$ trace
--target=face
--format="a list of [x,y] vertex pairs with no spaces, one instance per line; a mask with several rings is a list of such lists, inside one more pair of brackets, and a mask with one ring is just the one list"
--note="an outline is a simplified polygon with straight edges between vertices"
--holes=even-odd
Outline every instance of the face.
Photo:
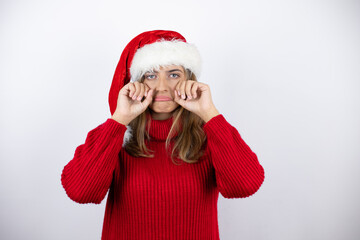
[[148,85],[152,89],[154,89],[153,96],[153,100],[149,107],[152,111],[151,110],[153,119],[161,120],[168,119],[173,111],[179,106],[174,100],[174,91],[179,82],[186,81],[186,73],[183,67],[179,65],[170,65],[168,66],[160,67],[159,71],[155,71],[145,73],[144,84]]

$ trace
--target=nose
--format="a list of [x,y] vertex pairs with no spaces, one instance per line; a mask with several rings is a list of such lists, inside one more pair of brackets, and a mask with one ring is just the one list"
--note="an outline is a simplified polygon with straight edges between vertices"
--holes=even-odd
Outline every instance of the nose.
[[169,85],[167,80],[166,77],[161,74],[160,73],[159,79],[160,80],[156,82],[158,82],[156,88],[158,89],[156,90],[160,92],[163,91],[167,91],[169,89]]

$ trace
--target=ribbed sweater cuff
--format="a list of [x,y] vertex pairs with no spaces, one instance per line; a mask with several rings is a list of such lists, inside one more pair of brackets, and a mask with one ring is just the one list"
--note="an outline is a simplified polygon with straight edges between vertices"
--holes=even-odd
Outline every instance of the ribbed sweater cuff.
[[[209,133],[209,136],[207,137],[210,137],[217,134],[221,134],[221,130],[225,128],[223,127],[228,127],[229,123],[226,121],[225,117],[221,114],[218,115],[212,118],[207,122],[204,124],[203,129],[205,132]],[[232,127],[231,124],[230,126]]]
[[126,132],[127,127],[124,125],[120,123],[113,119],[109,118],[104,122],[103,126],[105,130],[111,135],[109,136],[116,137],[120,135],[124,132],[124,129]]

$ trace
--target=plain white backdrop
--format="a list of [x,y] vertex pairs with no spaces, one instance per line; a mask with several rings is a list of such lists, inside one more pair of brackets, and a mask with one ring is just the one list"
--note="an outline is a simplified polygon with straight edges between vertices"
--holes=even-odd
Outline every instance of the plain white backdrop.
[[0,158],[0,239],[58,240],[67,239],[90,240],[100,239],[107,195],[100,205],[75,203],[66,195],[60,180],[62,169],[72,159],[76,147],[84,142],[87,133],[110,117],[108,93],[117,62],[125,45],[134,37],[144,31],[159,29],[179,31],[189,42],[197,45],[203,59],[203,70],[199,81],[209,84],[215,106],[238,131],[257,156],[265,171],[265,181],[256,194],[246,199],[225,199],[220,195],[218,203],[220,238],[224,240],[271,240],[360,239],[360,190],[359,186],[360,154],[360,2],[353,0],[323,0],[187,1],[88,1],[82,0],[30,1],[2,0],[0,4]]

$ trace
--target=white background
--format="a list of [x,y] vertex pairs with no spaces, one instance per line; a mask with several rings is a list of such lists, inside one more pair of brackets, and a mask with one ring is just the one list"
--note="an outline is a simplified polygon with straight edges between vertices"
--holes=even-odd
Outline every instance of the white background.
[[110,117],[107,98],[114,71],[123,49],[132,38],[144,31],[159,29],[179,31],[189,42],[196,44],[203,57],[203,71],[199,81],[209,84],[215,106],[238,131],[255,153],[265,170],[265,182],[254,196],[243,199],[227,199],[219,197],[219,226],[221,240],[269,240],[356,239],[360,237],[359,177],[360,157],[359,145],[360,141],[360,1],[339,0],[335,1],[298,0],[288,1],[273,0],[237,1],[83,1],[28,1],[2,0],[0,4],[0,144],[0,238],[16,240],[100,239],[106,200],[99,204],[78,204],[69,199],[61,185],[60,176],[63,168],[72,158],[76,147],[84,142],[87,133]]

